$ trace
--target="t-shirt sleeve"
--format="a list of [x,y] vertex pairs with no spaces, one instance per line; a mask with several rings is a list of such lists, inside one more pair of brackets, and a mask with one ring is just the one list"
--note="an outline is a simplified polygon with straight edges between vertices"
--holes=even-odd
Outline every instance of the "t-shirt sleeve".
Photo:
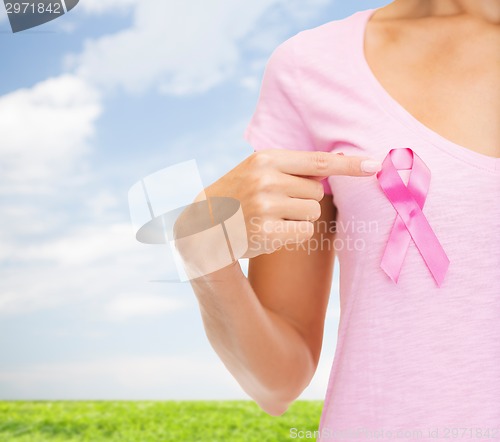
[[[293,37],[279,45],[273,52],[267,62],[264,72],[258,100],[255,111],[244,132],[244,139],[248,141],[255,151],[267,149],[278,149],[312,151],[316,150],[303,117],[300,96],[300,85],[298,81],[294,58]],[[325,194],[333,194],[326,178],[321,181],[323,185]]]

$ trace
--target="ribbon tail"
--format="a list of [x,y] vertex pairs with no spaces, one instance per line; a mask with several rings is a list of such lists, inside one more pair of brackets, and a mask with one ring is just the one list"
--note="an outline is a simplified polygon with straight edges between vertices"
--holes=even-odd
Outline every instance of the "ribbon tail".
[[411,235],[421,255],[434,278],[438,286],[441,286],[444,280],[446,274],[449,267],[450,261],[439,241],[432,228],[429,224],[424,214],[421,211],[415,214],[414,222],[409,229]]
[[381,262],[380,266],[389,277],[397,284],[399,278],[408,248],[411,241],[411,237],[407,230],[403,221],[399,215],[398,215],[392,228],[390,234]]

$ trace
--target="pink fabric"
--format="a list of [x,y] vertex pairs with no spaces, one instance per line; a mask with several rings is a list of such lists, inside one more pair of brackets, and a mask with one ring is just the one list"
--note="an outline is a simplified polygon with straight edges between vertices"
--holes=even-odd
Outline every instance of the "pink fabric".
[[[429,168],[432,176],[422,211],[451,262],[440,288],[435,282],[414,241],[410,240],[397,284],[379,266],[397,214],[375,177],[366,178],[332,176],[322,182],[338,210],[336,251],[340,265],[340,300],[341,310],[338,339],[319,429],[318,440],[354,441],[379,440],[417,441],[442,439],[500,441],[500,159],[480,154],[446,139],[419,122],[391,97],[374,76],[364,57],[364,36],[366,24],[375,9],[368,9],[299,33],[277,47],[267,63],[256,110],[243,136],[255,150],[270,148],[343,152],[347,155],[366,155],[382,161],[392,148],[411,148]],[[403,171],[399,174],[407,182],[408,176]]]

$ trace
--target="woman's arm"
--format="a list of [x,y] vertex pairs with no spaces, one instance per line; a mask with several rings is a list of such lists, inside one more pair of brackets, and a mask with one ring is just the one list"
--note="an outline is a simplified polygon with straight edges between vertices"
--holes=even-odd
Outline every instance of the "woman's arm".
[[325,225],[330,226],[335,214],[331,197],[325,196],[321,202],[322,214],[316,223],[311,245],[323,245],[315,251],[300,250],[300,245],[294,244],[295,250],[283,248],[271,254],[265,254],[250,259],[248,280],[244,275],[238,263],[202,278],[193,279],[192,284],[199,303],[205,329],[209,341],[225,365],[242,387],[269,415],[281,415],[309,384],[316,370],[322,346],[324,320],[330,291],[334,257],[333,244],[333,233],[326,231]]
[[[191,282],[199,304],[206,332],[211,344],[223,362],[245,391],[268,413],[274,415],[281,415],[310,382],[318,363],[321,348],[325,313],[330,289],[334,257],[332,224],[335,214],[331,195],[324,197],[324,188],[318,178],[333,175],[345,175],[363,177],[372,176],[382,165],[367,158],[342,156],[324,152],[289,151],[275,149],[256,152],[205,190],[206,198],[223,197],[234,198],[241,204],[249,246],[245,257],[250,259],[248,279],[243,274],[238,262],[202,277],[207,262],[212,263],[227,244],[218,244],[218,235],[204,239],[212,244],[200,244],[182,233],[191,231],[190,220],[195,224],[199,216],[188,208],[179,218],[177,231],[182,245],[179,251],[187,268],[196,276]],[[211,256],[203,256],[202,250]]]

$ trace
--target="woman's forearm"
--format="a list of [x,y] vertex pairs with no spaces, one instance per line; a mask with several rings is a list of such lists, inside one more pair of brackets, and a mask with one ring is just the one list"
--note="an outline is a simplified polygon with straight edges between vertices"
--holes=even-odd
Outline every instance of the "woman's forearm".
[[284,319],[262,305],[237,261],[232,265],[203,277],[193,279],[191,283],[197,298],[207,336],[212,346],[228,369],[246,392],[268,413],[274,415],[281,415],[310,382],[316,368],[310,352],[300,333]]

